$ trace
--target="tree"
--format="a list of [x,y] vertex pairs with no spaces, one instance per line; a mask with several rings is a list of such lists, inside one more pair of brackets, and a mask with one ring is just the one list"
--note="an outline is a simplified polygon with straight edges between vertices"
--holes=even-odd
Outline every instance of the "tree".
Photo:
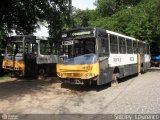
[[73,21],[73,27],[88,27],[89,25],[89,21],[94,20],[98,19],[97,18],[96,11],[95,10],[91,10],[85,9],[87,10],[82,10],[74,8],[72,9],[74,10],[72,15]]
[[[146,41],[150,43],[157,43],[157,46],[160,42],[160,18],[160,9],[159,11],[160,5],[160,1],[158,0],[148,0],[150,1],[142,0],[138,0],[132,3],[126,2],[124,1],[126,0],[120,0],[118,4],[115,0],[114,2],[120,6],[116,8],[121,8],[110,16],[105,17],[101,17],[96,20],[90,21],[90,25],[92,26],[96,26],[111,30],[130,36]],[[119,7],[121,6],[126,6],[124,7]],[[98,1],[102,1],[104,0],[100,0]],[[105,0],[108,1],[110,0]]]
[[52,43],[58,39],[60,35],[60,33],[64,26],[69,24],[70,19],[69,14],[69,1],[71,2],[71,0],[4,0],[6,1],[0,1],[0,19],[1,17],[0,26],[0,37],[2,37],[2,36],[12,32],[13,29],[15,29],[17,34],[33,34],[33,33],[37,27],[39,27],[37,23],[40,21],[41,22],[46,21],[49,25],[49,31],[50,37],[53,39],[50,39],[50,43]]
[[100,17],[107,17],[111,16],[119,11],[124,10],[122,9],[127,9],[133,7],[138,4],[141,0],[97,0],[96,4],[95,4],[97,7],[97,11]]

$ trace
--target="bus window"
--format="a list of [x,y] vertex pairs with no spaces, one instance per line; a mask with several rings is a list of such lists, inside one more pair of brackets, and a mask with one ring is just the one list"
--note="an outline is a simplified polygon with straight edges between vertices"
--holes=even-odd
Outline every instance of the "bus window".
[[49,55],[50,49],[49,51],[50,47],[47,41],[40,41],[40,54],[45,55]]
[[75,46],[74,44],[75,49],[74,53],[75,51],[75,55],[78,55],[76,56],[86,54],[95,53],[95,41],[93,40],[89,40],[85,39],[87,40],[79,40],[81,41],[77,40],[75,42]]
[[105,53],[109,54],[109,43],[108,38],[106,39],[102,39],[102,48],[104,49]]
[[126,43],[125,38],[121,37],[119,37],[119,52],[122,54],[126,54]]
[[132,54],[133,54],[133,50],[132,41],[131,39],[126,39],[127,45],[127,53]]
[[137,49],[137,41],[133,41],[133,50],[134,54],[137,54],[138,50]]
[[95,53],[95,42],[93,41],[85,41],[85,50],[88,50],[89,53]]
[[139,42],[139,45],[138,45],[140,53],[142,54],[146,54],[147,50],[147,48],[145,44],[141,42]]
[[147,54],[147,45],[145,44],[143,44],[144,48],[144,54]]
[[13,49],[12,47],[14,54],[20,53],[23,53],[23,43],[21,42],[13,42]]
[[103,38],[99,39],[99,45],[100,43],[99,48],[99,53],[102,53],[109,54],[109,43],[108,38]]
[[117,36],[113,35],[110,35],[110,47],[111,53],[118,53],[118,45]]
[[9,43],[8,42],[6,52],[8,55],[12,55],[13,53],[13,44]]
[[60,49],[61,53],[59,54],[64,55],[69,57],[67,58],[72,58],[78,56],[86,54],[95,53],[95,39],[91,38],[87,38],[89,39],[79,39],[72,41],[74,40],[67,41],[63,41],[61,46],[60,47],[61,51]]
[[151,46],[147,45],[147,54],[150,54],[150,47]]
[[27,53],[27,54],[31,52],[31,48],[29,43],[25,43],[25,53]]
[[28,54],[37,54],[37,49],[38,51],[37,44],[27,43],[29,42],[25,43],[25,53]]
[[37,55],[38,53],[38,44],[36,43],[37,44],[33,44],[32,47],[32,52]]

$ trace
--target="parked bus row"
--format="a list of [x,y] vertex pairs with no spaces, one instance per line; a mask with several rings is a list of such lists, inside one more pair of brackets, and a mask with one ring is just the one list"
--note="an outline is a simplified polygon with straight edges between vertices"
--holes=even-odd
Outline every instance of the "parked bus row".
[[121,78],[147,70],[150,66],[150,48],[148,44],[137,39],[104,29],[87,27],[89,28],[83,28],[73,29],[66,31],[62,33],[62,37],[56,45],[58,45],[58,55],[52,54],[49,48],[48,42],[46,38],[41,38],[33,36],[16,36],[8,38],[6,43],[5,57],[3,61],[3,68],[14,71],[14,72],[24,76],[37,76],[40,74],[53,75],[55,72],[63,83],[78,84],[89,84],[96,83],[97,85],[101,85],[110,82],[116,84],[118,78]]

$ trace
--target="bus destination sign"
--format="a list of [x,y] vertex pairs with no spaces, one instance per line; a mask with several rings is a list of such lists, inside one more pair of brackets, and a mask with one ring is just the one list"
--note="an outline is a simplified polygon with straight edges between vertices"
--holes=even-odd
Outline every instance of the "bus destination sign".
[[86,35],[90,35],[91,33],[91,31],[83,31],[81,32],[76,32],[72,33],[72,36],[77,36]]
[[93,31],[73,31],[75,32],[71,32],[68,34],[66,33],[62,34],[62,38],[71,37],[81,36],[86,35],[93,35]]

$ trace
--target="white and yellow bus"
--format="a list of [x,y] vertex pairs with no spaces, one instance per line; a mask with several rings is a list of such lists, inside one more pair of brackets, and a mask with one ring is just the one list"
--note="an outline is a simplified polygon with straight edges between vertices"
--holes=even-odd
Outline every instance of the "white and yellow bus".
[[149,44],[143,42],[131,37],[107,30],[102,29],[98,28],[80,28],[78,29],[72,29],[67,31],[63,33],[59,44],[60,53],[59,58],[59,62],[57,65],[57,74],[62,82],[66,83],[77,84],[90,84],[96,81],[97,85],[101,85],[109,82],[113,83],[117,83],[117,78],[123,78],[123,77],[138,73],[138,72],[147,70],[150,66]]

